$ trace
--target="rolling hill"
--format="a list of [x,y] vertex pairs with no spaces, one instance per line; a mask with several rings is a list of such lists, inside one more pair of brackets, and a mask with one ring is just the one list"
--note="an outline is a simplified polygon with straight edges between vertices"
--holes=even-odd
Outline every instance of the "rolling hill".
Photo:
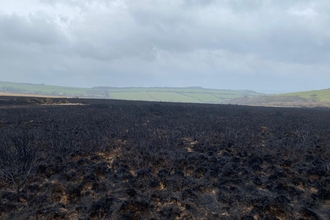
[[330,103],[330,89],[324,89],[322,90],[315,90],[299,92],[289,93],[284,94],[280,94],[280,96],[298,96],[300,97],[311,101],[314,102]]
[[299,92],[289,93],[270,95],[263,95],[252,97],[241,97],[229,100],[229,102],[227,103],[234,104],[244,105],[257,106],[284,107],[330,107],[330,89],[326,89],[322,90],[316,90]]
[[262,94],[248,90],[235,90],[205,89],[201,87],[184,87],[180,88],[164,87],[152,87],[148,88],[136,87],[128,87],[124,88],[112,87],[103,87],[85,88],[67,87],[53,86],[42,84],[12,83],[10,82],[0,82],[0,92],[4,95],[20,95],[43,96],[75,97],[86,98],[116,99],[125,100],[157,101],[170,102],[204,103],[225,103],[230,101],[230,100],[242,97],[254,97]]
[[242,105],[259,106],[284,107],[330,107],[330,89],[318,90],[268,95],[249,90],[206,89],[201,87],[114,87],[110,87],[102,86],[90,88],[68,87],[56,86],[41,84],[18,83],[6,82],[0,82],[0,96],[23,96],[46,97],[68,97],[127,100],[144,101],[171,102],[194,103],[232,104]]

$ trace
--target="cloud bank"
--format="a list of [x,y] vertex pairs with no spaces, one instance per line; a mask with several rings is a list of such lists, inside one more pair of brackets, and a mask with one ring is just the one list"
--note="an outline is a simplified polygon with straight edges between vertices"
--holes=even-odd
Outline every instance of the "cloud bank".
[[201,86],[209,88],[250,89],[265,92],[281,92],[328,88],[330,79],[330,2],[322,0],[309,1],[239,0],[144,0],[137,1],[129,0],[80,0],[48,0],[14,1],[4,0],[3,6],[0,10],[0,75],[2,81],[13,81],[89,87],[101,85],[114,86]]

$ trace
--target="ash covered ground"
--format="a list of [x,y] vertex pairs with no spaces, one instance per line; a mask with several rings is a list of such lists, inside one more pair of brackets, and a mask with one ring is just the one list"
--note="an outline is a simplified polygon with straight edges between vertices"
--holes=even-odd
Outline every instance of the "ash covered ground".
[[17,99],[3,98],[0,103],[0,219],[242,219],[246,220],[269,219],[330,219],[330,109],[320,109],[270,108],[226,105],[189,104],[104,100],[22,98]]

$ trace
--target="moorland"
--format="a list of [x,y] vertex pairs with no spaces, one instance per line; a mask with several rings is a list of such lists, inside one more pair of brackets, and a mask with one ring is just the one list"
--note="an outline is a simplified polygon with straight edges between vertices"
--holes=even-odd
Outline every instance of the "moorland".
[[330,110],[326,108],[279,108],[230,105],[192,104],[110,100],[97,100],[56,98],[0,97],[0,219],[242,219],[246,220],[269,219],[330,219]]

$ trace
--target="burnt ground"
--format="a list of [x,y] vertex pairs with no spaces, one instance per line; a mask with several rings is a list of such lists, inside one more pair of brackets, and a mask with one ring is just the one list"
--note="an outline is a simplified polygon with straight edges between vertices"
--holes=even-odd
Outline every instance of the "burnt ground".
[[226,105],[186,104],[98,100],[22,98],[18,99],[2,98],[0,104],[0,219],[242,219],[246,220],[263,219],[330,219],[330,123],[330,109],[320,109],[268,108]]

